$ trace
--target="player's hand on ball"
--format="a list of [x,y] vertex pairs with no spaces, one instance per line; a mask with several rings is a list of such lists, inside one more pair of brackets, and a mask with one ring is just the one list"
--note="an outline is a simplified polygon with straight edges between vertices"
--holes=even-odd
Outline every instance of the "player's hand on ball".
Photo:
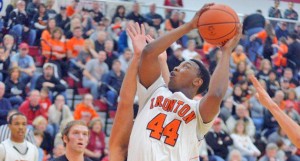
[[198,21],[201,14],[205,12],[205,11],[209,9],[210,6],[214,5],[214,3],[208,3],[206,4],[197,12],[196,13],[192,20],[190,21],[192,28],[193,29],[197,28],[198,24]]
[[142,52],[144,48],[147,44],[146,41],[145,28],[143,24],[141,26],[137,23],[133,24],[129,24],[129,27],[126,29],[127,33],[129,36],[131,38],[134,50],[134,56],[136,57],[140,57]]
[[231,55],[232,50],[237,46],[242,36],[242,26],[243,25],[239,24],[238,23],[236,31],[236,35],[234,37],[227,41],[225,45],[220,48],[224,51],[228,50]]

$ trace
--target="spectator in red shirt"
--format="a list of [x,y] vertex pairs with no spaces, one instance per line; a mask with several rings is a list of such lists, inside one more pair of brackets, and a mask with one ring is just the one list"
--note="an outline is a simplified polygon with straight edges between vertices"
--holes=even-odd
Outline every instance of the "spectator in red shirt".
[[33,120],[38,116],[42,115],[43,116],[46,118],[47,118],[47,111],[45,109],[41,108],[40,103],[40,92],[37,90],[32,90],[30,94],[28,99],[22,103],[20,107],[19,106],[19,111],[24,114],[27,118],[28,121],[27,121],[29,125],[32,125]]

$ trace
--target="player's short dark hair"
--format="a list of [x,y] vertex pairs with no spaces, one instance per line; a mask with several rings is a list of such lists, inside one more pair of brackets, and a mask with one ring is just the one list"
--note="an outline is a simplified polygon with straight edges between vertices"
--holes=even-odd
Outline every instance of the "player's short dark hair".
[[85,126],[88,128],[88,127],[85,122],[84,122],[80,120],[73,120],[75,121],[71,121],[67,123],[65,127],[62,131],[61,133],[61,137],[64,143],[64,146],[66,146],[66,144],[63,139],[64,136],[68,136],[69,133],[71,128],[76,125],[80,125]]
[[197,93],[199,94],[204,92],[208,89],[210,80],[210,74],[206,67],[205,67],[203,63],[195,59],[192,59],[190,60],[194,62],[198,65],[199,69],[199,73],[198,74],[203,81],[203,83],[199,88]]
[[23,116],[27,119],[25,115],[23,113],[19,112],[16,113],[10,116],[8,120],[8,124],[12,124],[13,117],[16,116]]

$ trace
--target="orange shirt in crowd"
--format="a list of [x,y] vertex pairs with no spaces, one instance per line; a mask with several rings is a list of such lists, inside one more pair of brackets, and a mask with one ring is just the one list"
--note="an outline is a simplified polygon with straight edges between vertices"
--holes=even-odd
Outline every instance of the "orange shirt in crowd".
[[94,118],[99,117],[97,113],[93,108],[94,107],[89,107],[89,106],[83,103],[78,103],[76,107],[74,113],[74,119],[77,120],[83,120],[87,122],[88,122]]
[[203,45],[203,50],[204,54],[207,54],[205,55],[209,54],[210,51],[214,48],[215,48],[215,46],[209,43],[208,43],[205,41]]
[[279,46],[280,50],[279,48],[278,51],[277,55],[273,60],[274,65],[279,67],[281,66],[285,67],[287,64],[287,60],[284,56],[288,51],[288,46],[282,43]]
[[[51,39],[50,38],[48,42],[49,44],[50,45],[46,45],[43,49],[43,51],[49,51],[50,53],[51,49],[52,47],[52,52],[55,52],[59,54],[66,55],[66,47],[65,43],[59,40]],[[52,54],[51,60],[57,60],[57,57],[53,55]],[[48,62],[50,58],[50,55],[46,54],[48,55],[44,55],[47,59]]]
[[68,17],[72,16],[75,12],[75,9],[71,6],[67,6],[66,9],[66,13]]
[[[264,30],[260,31],[262,32],[257,33],[257,38],[260,38],[261,39],[264,44],[268,36],[266,31]],[[275,44],[278,44],[278,41],[275,35],[272,41],[274,45]]]
[[70,39],[67,43],[67,50],[73,51],[72,52],[72,56],[70,57],[74,58],[78,56],[79,52],[83,49],[84,45],[84,39],[82,38],[79,39],[74,37]]
[[51,33],[46,29],[42,32],[41,39],[41,46],[43,50],[45,46],[46,48],[48,46],[49,48],[49,45],[45,42],[48,42],[51,38]]
[[243,61],[246,61],[247,57],[245,53],[238,54],[235,52],[232,53],[232,58],[235,64],[238,64]]

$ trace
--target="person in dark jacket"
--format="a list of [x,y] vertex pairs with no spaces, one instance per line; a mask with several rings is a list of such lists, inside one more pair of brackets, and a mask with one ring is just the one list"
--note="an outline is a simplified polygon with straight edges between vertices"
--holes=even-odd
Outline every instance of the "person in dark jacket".
[[181,45],[177,45],[174,47],[174,51],[172,55],[167,58],[167,62],[168,66],[170,72],[176,67],[180,65],[184,60],[182,56],[182,53],[183,49]]
[[298,69],[300,69],[300,44],[297,40],[297,35],[295,34],[289,34],[288,37],[287,41],[288,45],[288,53],[283,56],[286,57],[288,61],[288,62],[287,66],[291,68],[294,72]]
[[4,47],[0,46],[0,81],[4,82],[6,79],[8,75],[10,64],[10,59],[9,54],[6,54],[5,51]]
[[38,13],[38,8],[40,4],[41,0],[32,0],[32,2],[29,2],[26,8],[26,11],[28,15],[30,22],[34,16],[34,15]]
[[144,24],[142,23],[147,22],[147,19],[143,16],[140,14],[140,7],[138,3],[134,3],[132,10],[133,11],[129,13],[126,17],[126,19],[131,20],[135,21],[133,22],[138,22],[140,24]]
[[150,12],[145,15],[145,16],[148,20],[148,22],[152,22],[149,24],[154,27],[157,31],[158,30],[160,29],[160,25],[162,24],[164,20],[160,14],[156,13],[156,6],[154,3],[150,5]]
[[112,65],[114,60],[117,59],[118,59],[119,55],[118,53],[114,51],[114,44],[113,40],[106,40],[104,46],[104,51],[105,51],[107,55],[107,60],[106,58],[105,62],[108,66],[110,70],[112,69]]
[[66,7],[62,6],[61,5],[60,10],[59,15],[58,13],[55,17],[55,19],[57,26],[61,28],[62,29],[63,29],[65,35],[70,29],[70,20],[66,13]]
[[[233,141],[228,134],[224,131],[223,131],[221,126],[222,120],[219,118],[217,118],[214,123],[212,129],[213,127],[213,130],[207,133],[205,137],[206,142],[208,146],[212,149],[214,153],[211,157],[211,159],[214,158],[217,160],[220,159],[220,157],[223,158],[227,158],[227,157],[229,153],[228,146],[232,145],[233,143]],[[216,159],[217,157],[218,159]]]
[[264,29],[265,25],[265,19],[263,15],[258,11],[256,12],[258,13],[254,13],[249,15],[244,19],[243,24],[243,34],[247,34],[245,35],[250,36]]
[[8,79],[6,79],[5,84],[6,84],[5,93],[5,97],[9,99],[11,104],[14,108],[18,108],[22,103],[24,100],[26,96],[25,91],[25,84],[21,81],[20,80],[20,69],[17,67],[13,67],[10,71],[10,75]]
[[36,84],[35,89],[40,90],[44,87],[49,89],[50,93],[50,98],[53,98],[54,94],[54,92],[58,92],[56,93],[59,94],[65,95],[66,87],[61,83],[59,79],[54,76],[54,65],[51,63],[45,63],[43,67],[43,75],[40,76],[37,80]]
[[112,68],[108,73],[104,75],[102,79],[102,83],[103,83],[100,89],[101,89],[103,94],[101,97],[106,99],[108,104],[111,109],[116,109],[115,104],[116,106],[117,97],[118,97],[125,74],[121,69],[121,62],[117,59],[113,61]]
[[2,82],[0,82],[0,126],[6,124],[7,124],[7,118],[6,120],[8,113],[12,108],[10,101],[6,98],[3,97],[5,93],[5,84]]

